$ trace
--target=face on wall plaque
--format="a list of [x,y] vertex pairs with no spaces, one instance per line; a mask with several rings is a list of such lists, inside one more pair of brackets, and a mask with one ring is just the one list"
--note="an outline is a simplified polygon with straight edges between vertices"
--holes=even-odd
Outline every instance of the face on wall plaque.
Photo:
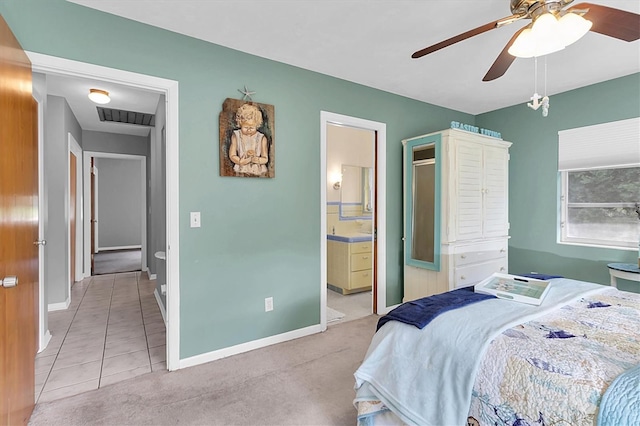
[[257,177],[274,178],[275,172],[274,106],[243,100],[227,98],[224,102],[219,118],[220,138],[220,176]]

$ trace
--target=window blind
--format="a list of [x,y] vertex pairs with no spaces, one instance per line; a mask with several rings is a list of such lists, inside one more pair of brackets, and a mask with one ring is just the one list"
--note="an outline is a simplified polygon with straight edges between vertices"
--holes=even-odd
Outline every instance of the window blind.
[[640,166],[640,117],[630,119],[559,131],[558,136],[558,171],[567,171],[602,168],[610,168]]

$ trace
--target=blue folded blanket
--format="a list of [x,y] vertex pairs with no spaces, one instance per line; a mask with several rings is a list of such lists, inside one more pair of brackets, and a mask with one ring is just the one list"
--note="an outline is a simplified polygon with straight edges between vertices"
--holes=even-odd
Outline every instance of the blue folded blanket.
[[415,326],[422,329],[437,316],[447,311],[455,309],[490,298],[496,298],[492,295],[484,294],[474,292],[474,287],[470,286],[404,303],[391,311],[386,315],[380,318],[378,322],[376,331],[380,329],[386,322],[394,320]]

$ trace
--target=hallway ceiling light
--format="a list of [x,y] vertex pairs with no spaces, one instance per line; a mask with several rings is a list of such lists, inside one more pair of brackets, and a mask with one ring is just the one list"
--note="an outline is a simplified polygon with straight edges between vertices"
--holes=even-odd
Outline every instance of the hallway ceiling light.
[[109,92],[105,91],[106,90],[95,89],[91,88],[90,91],[88,95],[89,99],[95,103],[100,104],[106,104],[110,102]]

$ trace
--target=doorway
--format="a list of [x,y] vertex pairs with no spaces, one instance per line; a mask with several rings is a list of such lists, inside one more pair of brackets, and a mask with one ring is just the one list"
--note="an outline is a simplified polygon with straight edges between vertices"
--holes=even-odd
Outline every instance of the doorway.
[[83,185],[82,166],[82,149],[72,134],[68,132],[67,146],[68,144],[68,186],[67,190],[68,198],[68,202],[64,204],[67,209],[65,216],[68,218],[69,236],[68,234],[69,261],[68,294],[70,294],[72,285],[83,278],[82,259],[83,259],[82,248],[82,189]]
[[[344,229],[357,228],[360,234],[367,235],[370,231],[370,247],[365,250],[366,242],[354,245],[359,249],[356,254],[363,258],[358,261],[367,262],[366,257],[371,256],[371,294],[366,290],[358,292],[364,294],[365,303],[370,305],[369,313],[386,313],[386,182],[386,124],[333,113],[322,111],[321,116],[321,326],[324,331],[330,319],[328,313],[335,314],[327,306],[329,294],[327,289],[328,279],[328,234],[335,235],[334,226],[342,227],[342,222],[328,223],[328,210],[337,208],[337,217],[344,219],[345,224]],[[370,160],[365,160],[366,164],[345,164],[360,161],[357,153],[348,160],[336,160],[329,153],[331,134],[337,128],[359,132],[369,138]],[[360,176],[359,183],[353,190],[361,196],[356,201],[344,200],[331,190],[343,192],[342,186],[345,173]],[[348,268],[347,274],[353,274],[356,280],[368,279],[365,275],[368,271],[363,267]],[[346,250],[340,257],[352,257],[350,244],[340,248]],[[357,213],[347,213],[348,209],[358,208]],[[356,285],[355,289],[362,290],[365,285]],[[328,194],[332,194],[330,202]],[[370,168],[371,174],[366,173]],[[330,163],[332,169],[328,170]],[[345,222],[350,222],[348,227]]]
[[84,225],[85,232],[84,247],[85,270],[90,271],[90,276],[122,272],[143,271],[147,270],[147,211],[146,182],[150,179],[147,175],[146,156],[84,151],[84,181],[93,183],[84,187],[84,215],[86,219]]
[[[178,83],[174,81],[95,65],[83,63],[31,52],[26,52],[32,64],[32,71],[38,73],[90,78],[112,82],[117,84],[155,91],[164,95],[166,100],[166,144],[167,148],[166,159],[166,238],[167,254],[166,265],[167,269],[166,280],[166,316],[167,320],[166,349],[167,369],[172,370],[180,369],[179,360],[179,268],[178,199]],[[47,316],[46,308],[47,304],[45,298],[45,303],[40,302],[40,316]],[[90,272],[84,267],[83,276],[87,277]],[[46,334],[48,330],[41,330],[41,334]],[[46,297],[46,291],[41,293],[42,297]]]
[[331,325],[367,316],[373,312],[373,294],[375,290],[374,234],[376,214],[375,191],[375,163],[376,131],[328,123],[327,128],[327,317],[327,323]]

